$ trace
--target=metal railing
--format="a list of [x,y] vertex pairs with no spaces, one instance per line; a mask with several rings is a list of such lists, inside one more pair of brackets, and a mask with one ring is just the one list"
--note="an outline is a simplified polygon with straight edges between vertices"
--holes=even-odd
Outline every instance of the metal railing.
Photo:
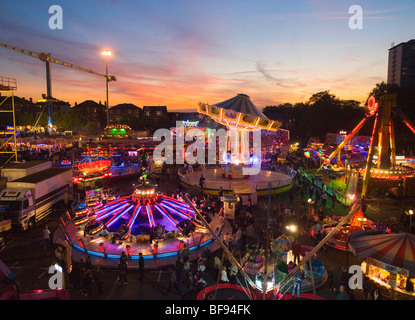
[[8,91],[13,90],[17,90],[17,83],[16,79],[12,78],[11,78],[0,76],[0,90],[6,90]]

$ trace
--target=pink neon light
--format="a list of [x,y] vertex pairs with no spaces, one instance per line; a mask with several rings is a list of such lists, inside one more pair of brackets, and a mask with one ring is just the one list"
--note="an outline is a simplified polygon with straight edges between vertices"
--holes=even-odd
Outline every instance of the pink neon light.
[[154,219],[152,213],[151,209],[149,205],[146,205],[146,209],[149,221],[150,227],[154,227],[155,225]]

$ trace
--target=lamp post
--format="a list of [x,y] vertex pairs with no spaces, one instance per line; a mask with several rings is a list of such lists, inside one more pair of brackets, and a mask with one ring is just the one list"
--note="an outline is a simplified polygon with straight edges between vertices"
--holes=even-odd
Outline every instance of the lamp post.
[[411,233],[412,221],[412,217],[414,213],[413,210],[408,210],[410,211],[406,212],[409,216],[409,233]]
[[106,113],[107,127],[109,124],[109,107],[108,90],[108,84],[109,80],[108,71],[108,57],[111,56],[111,52],[107,50],[104,50],[101,54],[105,56],[106,64]]
[[310,198],[307,200],[308,204],[308,216],[310,214],[311,210],[311,205],[313,202],[311,198]]

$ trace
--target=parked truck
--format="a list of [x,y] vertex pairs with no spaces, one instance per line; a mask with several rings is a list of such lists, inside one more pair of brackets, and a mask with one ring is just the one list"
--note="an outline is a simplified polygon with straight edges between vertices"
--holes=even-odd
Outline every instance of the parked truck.
[[[7,181],[6,188],[0,191],[0,207],[3,207],[6,213],[6,218],[10,219],[13,227],[23,230],[34,227],[37,222],[49,215],[52,211],[52,206],[58,203],[67,203],[72,196],[72,170],[69,168],[54,168],[49,165],[40,165],[41,169],[37,168],[34,173]],[[21,166],[29,167],[28,163]]]

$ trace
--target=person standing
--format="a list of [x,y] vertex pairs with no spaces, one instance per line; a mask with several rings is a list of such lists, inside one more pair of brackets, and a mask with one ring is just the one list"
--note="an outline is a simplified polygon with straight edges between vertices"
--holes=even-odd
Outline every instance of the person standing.
[[293,287],[292,294],[292,296],[294,299],[296,292],[299,299],[301,296],[301,284],[305,277],[304,274],[303,270],[300,269],[295,275],[295,281]]
[[140,281],[143,281],[144,277],[144,260],[142,252],[140,252],[139,255],[139,260],[138,264],[139,264]]
[[183,279],[183,271],[184,267],[183,258],[180,256],[179,256],[175,263],[176,275],[177,281],[181,282]]
[[200,188],[203,189],[204,187],[205,177],[204,179],[203,175],[201,175],[199,181]]
[[121,279],[125,280],[124,281],[124,284],[128,284],[127,277],[127,267],[128,269],[127,257],[126,253],[123,251],[120,258],[119,267],[119,272],[118,283],[121,284]]
[[176,289],[177,293],[181,296],[182,294],[177,282],[176,270],[172,267],[170,267],[169,270],[169,280],[170,280],[166,293],[167,296],[171,289]]
[[51,247],[51,242],[50,233],[49,229],[47,225],[45,225],[42,232],[43,236],[43,246],[45,250],[50,249]]
[[296,239],[292,245],[292,253],[294,257],[294,264],[299,264],[300,262],[301,249],[301,245]]
[[227,270],[226,266],[222,266],[221,275],[220,282],[223,283],[229,283],[229,280],[227,274]]
[[85,268],[88,269],[92,271],[93,267],[91,257],[88,255],[85,261]]
[[348,294],[346,290],[346,286],[342,284],[343,285],[340,285],[339,291],[336,296],[336,300],[349,300],[349,298]]
[[235,233],[236,241],[236,248],[238,251],[238,253],[241,249],[241,243],[242,231],[240,227],[238,227]]
[[103,280],[104,276],[102,270],[101,271],[99,264],[96,268],[96,269],[93,276],[96,287],[98,298],[98,299],[102,300],[103,298]]
[[327,195],[323,190],[321,198],[322,202],[322,206],[325,207],[326,205],[327,199]]
[[86,296],[91,296],[92,283],[93,279],[92,274],[90,269],[86,269],[84,274],[83,277],[83,295]]

